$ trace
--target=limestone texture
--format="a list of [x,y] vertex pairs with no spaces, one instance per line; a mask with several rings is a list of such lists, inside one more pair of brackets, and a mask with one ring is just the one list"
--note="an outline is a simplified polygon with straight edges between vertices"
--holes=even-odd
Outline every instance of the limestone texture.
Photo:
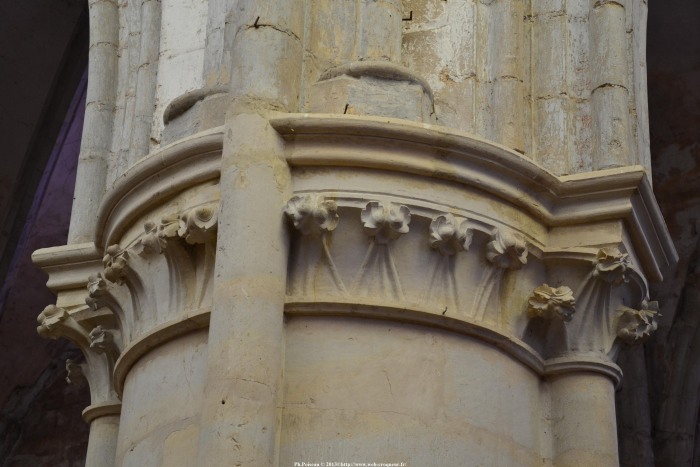
[[46,271],[57,300],[38,317],[41,336],[73,340],[85,356],[79,367],[90,387],[91,403],[82,413],[89,425],[88,466],[212,465],[280,466],[303,462],[369,462],[414,465],[618,465],[614,390],[624,379],[616,360],[623,346],[645,339],[657,328],[648,287],[679,259],[651,189],[644,70],[646,2],[568,2],[389,0],[206,0],[175,2],[91,2],[91,77],[71,227],[67,244],[35,251],[33,261]]

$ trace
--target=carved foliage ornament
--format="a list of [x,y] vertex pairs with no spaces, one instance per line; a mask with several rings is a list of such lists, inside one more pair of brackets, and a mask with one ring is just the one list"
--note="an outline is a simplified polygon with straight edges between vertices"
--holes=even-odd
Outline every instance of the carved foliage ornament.
[[627,253],[623,253],[616,247],[607,247],[599,250],[597,254],[595,266],[594,276],[612,285],[619,285],[628,282],[627,271],[630,266],[629,258]]
[[180,216],[177,234],[189,244],[200,244],[205,243],[214,239],[216,234],[216,230],[218,223],[218,204],[213,203],[195,207],[185,212]]
[[626,343],[632,344],[644,341],[658,328],[656,318],[660,316],[658,302],[654,301],[650,302],[644,301],[640,310],[638,310],[624,306],[620,306],[617,310],[618,315],[617,334],[620,339]]
[[152,254],[159,254],[163,252],[167,245],[167,240],[163,228],[164,224],[156,225],[153,221],[149,221],[144,224],[144,233],[135,245],[135,249],[136,253],[143,257]]
[[68,312],[64,309],[52,304],[45,307],[43,311],[38,315],[37,320],[38,324],[37,331],[39,335],[45,338],[49,338],[53,332],[57,330],[58,325],[69,317]]
[[468,220],[461,218],[456,218],[453,214],[439,215],[431,221],[430,228],[430,243],[431,247],[438,250],[441,255],[448,256],[452,256],[462,250],[468,250],[472,240],[473,232],[468,227]]
[[136,241],[123,249],[117,244],[112,245],[107,248],[103,260],[104,271],[89,277],[87,286],[88,290],[87,304],[95,311],[99,306],[99,297],[106,291],[108,286],[107,281],[122,286],[126,271],[130,252],[143,257],[152,254],[160,254],[166,249],[168,239],[179,236],[190,244],[202,243],[215,239],[216,229],[218,221],[218,205],[214,203],[193,207],[179,216],[173,215],[164,217],[159,224],[149,221],[144,224],[144,231]]
[[99,298],[104,294],[107,289],[107,284],[101,272],[100,273],[89,276],[88,281],[87,288],[88,292],[88,296],[85,301],[88,306],[93,310],[97,310],[100,306],[99,302]]
[[492,241],[488,243],[486,254],[487,259],[496,266],[503,269],[520,269],[527,261],[528,250],[524,242],[511,233],[497,230],[493,237]]
[[363,228],[366,234],[374,239],[375,243],[380,244],[388,244],[390,241],[398,238],[409,231],[409,225],[411,218],[410,209],[403,205],[395,205],[392,203],[382,203],[375,201],[369,202],[361,214],[361,219],[363,223]]
[[126,250],[122,250],[118,244],[115,244],[108,247],[103,258],[104,271],[103,272],[103,277],[107,280],[114,283],[121,284],[124,276],[128,258],[128,253]]
[[558,318],[564,321],[570,321],[575,311],[575,299],[573,295],[573,291],[567,286],[563,286],[555,288],[545,284],[535,288],[528,301],[528,315],[531,317],[538,317],[546,319],[551,319]]
[[337,212],[337,205],[335,201],[325,199],[322,195],[310,194],[309,195],[295,196],[290,199],[284,209],[284,212],[293,224],[295,228],[305,235],[320,236],[325,233],[333,231],[336,227],[339,220],[339,216]]
[[114,350],[115,346],[114,337],[111,331],[107,330],[101,325],[97,325],[89,334],[90,348],[101,354],[111,352]]

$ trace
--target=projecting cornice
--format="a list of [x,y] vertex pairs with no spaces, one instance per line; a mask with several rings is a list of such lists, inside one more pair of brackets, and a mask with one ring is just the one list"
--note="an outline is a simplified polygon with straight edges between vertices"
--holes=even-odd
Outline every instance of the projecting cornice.
[[465,133],[442,127],[396,119],[323,114],[281,114],[269,120],[271,124],[289,143],[287,159],[292,167],[359,167],[419,175],[467,185],[489,193],[523,210],[549,227],[569,226],[615,219],[624,220],[630,231],[630,236],[638,252],[644,272],[651,281],[662,281],[661,269],[677,262],[677,255],[653,194],[646,172],[641,166],[622,167],[559,177],[554,175],[516,151]]
[[[442,127],[396,119],[322,114],[274,114],[269,122],[289,144],[287,159],[291,166],[362,167],[425,176],[463,184],[491,194],[517,207],[549,227],[569,226],[615,219],[624,220],[646,276],[653,281],[662,281],[662,269],[677,261],[677,255],[653,194],[647,175],[642,166],[630,166],[564,176],[556,176],[516,151],[465,133]],[[96,245],[112,244],[130,223],[148,210],[189,187],[219,177],[221,151],[223,146],[223,129],[215,128],[167,146],[145,158],[128,170],[107,193],[99,209]]]
[[65,290],[80,288],[84,288],[85,278],[101,268],[102,255],[94,243],[76,244],[46,248],[35,251],[32,255],[32,261],[49,275],[47,286],[55,293]]

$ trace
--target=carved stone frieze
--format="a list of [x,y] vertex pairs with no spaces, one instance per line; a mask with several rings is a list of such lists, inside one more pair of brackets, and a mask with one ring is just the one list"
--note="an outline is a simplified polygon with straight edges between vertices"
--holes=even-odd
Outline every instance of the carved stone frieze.
[[411,220],[411,213],[407,206],[383,202],[373,201],[368,203],[361,212],[361,218],[364,233],[371,239],[364,258],[355,279],[355,291],[363,296],[376,295],[383,298],[390,297],[396,300],[404,301],[405,297],[399,274],[390,243],[396,240],[409,231],[409,224]]
[[432,218],[429,229],[430,231],[429,240],[431,248],[440,253],[433,261],[433,269],[426,293],[427,300],[443,308],[441,314],[451,316],[461,309],[460,290],[456,274],[456,256],[459,252],[468,250],[473,238],[473,230],[468,227],[469,223],[467,219],[449,213],[439,215]]
[[302,277],[302,293],[308,293],[310,285],[315,284],[316,274],[329,272],[338,291],[343,295],[347,295],[347,290],[339,272],[329,248],[327,236],[337,227],[339,220],[336,202],[317,194],[308,194],[301,196],[294,196],[289,200],[284,209],[285,214],[296,230],[302,234],[298,247],[298,256],[303,270]]
[[503,285],[503,281],[507,272],[517,270],[527,263],[528,250],[524,241],[514,234],[498,227],[493,233],[490,241],[486,246],[485,257],[492,266],[484,271],[483,275],[474,295],[472,314],[478,322],[484,320],[487,315],[487,311],[491,309],[498,310],[500,306],[499,302]]
[[[413,206],[395,201],[373,201],[359,206],[350,198],[342,209],[360,209],[360,224],[340,223],[339,202],[314,193],[292,197],[283,211],[299,234],[293,240],[289,295],[301,299],[321,295],[329,299],[334,296],[343,302],[352,297],[365,297],[371,303],[388,303],[428,310],[433,313],[487,326],[503,326],[502,304],[509,300],[519,281],[531,282],[543,272],[539,257],[535,254],[532,267],[526,268],[530,251],[520,232],[501,226],[471,221],[451,213],[431,213],[429,218],[418,207],[416,221],[428,226],[428,234],[409,230]],[[566,285],[554,287],[542,282],[521,299],[529,317],[559,322],[544,326],[541,336],[544,355],[550,357],[569,352],[597,352],[608,356],[616,338],[617,308],[623,295],[627,301],[638,294],[639,284],[628,255],[615,246],[601,248],[591,259],[591,251],[577,259],[583,278],[576,292]],[[339,225],[361,230],[369,240],[363,260],[354,265],[341,253],[349,245],[337,243],[342,239],[360,239],[356,234],[348,235],[346,227],[337,232]],[[404,264],[426,264],[425,280],[404,272]],[[520,337],[527,325],[508,330]],[[551,263],[548,274],[555,274],[560,265]],[[413,293],[417,286],[424,292],[418,295]],[[407,295],[405,287],[411,287],[411,296]],[[330,234],[337,240],[331,243]],[[354,272],[354,280],[348,281]]]
[[87,283],[88,295],[84,302],[93,310],[105,307],[113,312],[119,325],[118,333],[119,347],[128,345],[134,336],[142,332],[140,326],[144,326],[143,316],[155,322],[164,322],[180,314],[202,308],[210,297],[211,282],[215,257],[214,253],[218,218],[218,202],[202,202],[179,212],[171,212],[161,216],[159,222],[145,221],[142,232],[122,247],[116,244],[108,247],[103,258],[103,270],[90,276]]

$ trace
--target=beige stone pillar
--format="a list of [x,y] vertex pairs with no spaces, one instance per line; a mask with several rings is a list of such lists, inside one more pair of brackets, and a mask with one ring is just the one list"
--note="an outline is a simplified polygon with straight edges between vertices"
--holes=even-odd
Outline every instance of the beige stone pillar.
[[647,5],[642,1],[572,1],[554,0],[530,2],[498,0],[469,0],[457,2],[435,2],[424,0],[407,0],[404,7],[413,11],[413,20],[404,23],[402,60],[410,69],[418,71],[433,90],[438,123],[471,132],[521,152],[552,172],[561,175],[639,164],[650,172],[648,149],[648,119],[646,106],[644,37]]
[[276,465],[279,424],[280,387],[283,370],[283,316],[286,280],[287,242],[280,207],[289,191],[289,176],[277,135],[269,126],[266,119],[257,113],[240,113],[227,119],[222,166],[222,196],[229,200],[222,204],[215,273],[217,280],[214,286],[206,369],[206,384],[202,402],[201,432],[197,465]]
[[144,0],[139,7],[140,24],[137,71],[136,76],[136,85],[134,101],[134,109],[128,156],[128,165],[132,165],[150,152],[153,117],[153,110],[155,106],[157,79],[157,72],[159,60],[160,46],[161,21],[162,17],[161,2],[156,0]]
[[340,2],[329,0],[312,0],[308,5],[310,19],[309,30],[305,42],[308,56],[304,63],[303,105],[312,112],[363,115],[380,115],[426,122],[434,121],[433,97],[429,85],[417,74],[401,65],[402,23],[405,19],[402,2],[395,0],[367,0]]
[[242,1],[237,4],[235,14],[236,34],[232,54],[234,69],[230,88],[234,98],[226,120],[221,170],[222,203],[220,215],[212,309],[209,338],[206,384],[202,402],[202,414],[197,465],[276,465],[279,428],[280,387],[283,370],[283,315],[286,283],[287,243],[280,207],[289,195],[290,179],[280,138],[264,118],[269,110],[297,110],[301,69],[303,26],[302,3],[297,0],[281,2]]
[[591,67],[591,94],[593,125],[593,169],[630,165],[638,161],[631,151],[631,142],[629,110],[630,91],[627,83],[629,71],[628,62],[629,58],[625,19],[626,13],[624,4],[611,1],[592,1],[589,19],[590,61],[596,65]]
[[139,2],[98,2],[121,54],[92,54],[91,67],[116,65],[117,75],[90,77],[104,102],[114,102],[115,114],[89,114],[87,154],[109,168],[106,186],[93,187],[91,158],[81,163],[71,241],[86,241],[35,253],[59,301],[40,315],[40,334],[73,339],[83,349],[94,401],[84,414],[92,426],[88,460],[96,465],[286,466],[298,462],[382,462],[415,465],[616,465],[614,389],[622,377],[614,361],[619,347],[642,341],[655,330],[658,307],[649,298],[649,282],[662,280],[661,270],[678,259],[651,192],[644,153],[640,44],[631,32],[644,18],[642,2],[568,2],[388,0],[203,0],[176,2]]
[[69,243],[87,242],[94,234],[94,221],[100,201],[104,194],[111,151],[116,94],[118,34],[119,25],[117,0],[95,0],[89,2],[90,46],[88,72],[89,78],[86,99],[85,122],[82,135],[80,158],[77,171],[77,180],[91,180],[91,183],[76,183],[75,194],[69,236]]
[[552,413],[553,447],[552,464],[557,467],[571,467],[584,465],[607,466],[613,467],[619,465],[616,421],[615,416],[615,391],[614,382],[606,375],[583,371],[562,374],[549,378],[552,402]]
[[85,461],[85,466],[96,467],[109,467],[117,465],[116,462],[117,440],[119,428],[119,415],[104,415],[90,420],[90,430],[88,446]]

